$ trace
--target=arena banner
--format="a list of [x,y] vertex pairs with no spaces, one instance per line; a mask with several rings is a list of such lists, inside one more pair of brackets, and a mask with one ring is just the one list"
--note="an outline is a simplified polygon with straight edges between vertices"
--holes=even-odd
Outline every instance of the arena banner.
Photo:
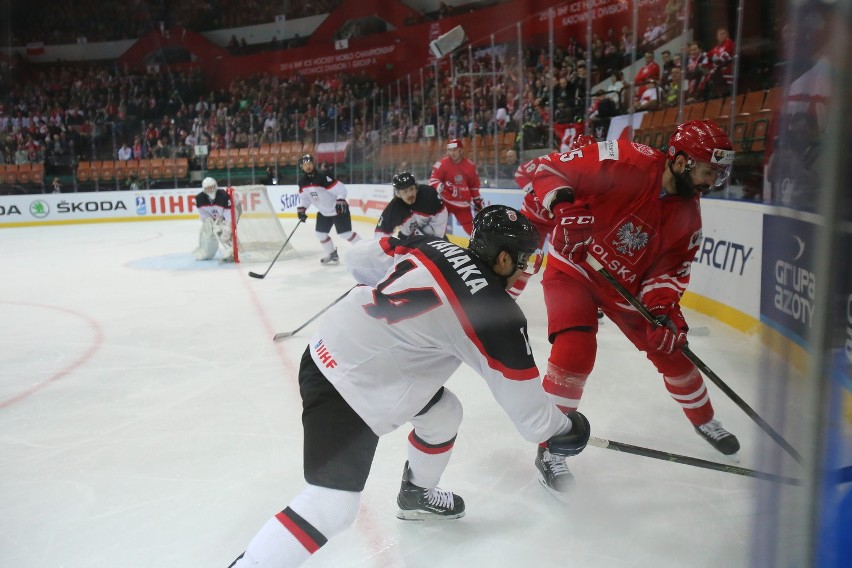
[[[620,0],[576,0],[566,3],[555,0],[510,0],[470,12],[464,11],[438,20],[412,23],[411,12],[401,4],[384,3],[379,0],[365,0],[357,3],[343,2],[314,30],[306,45],[261,53],[234,56],[199,34],[180,28],[153,31],[134,43],[119,59],[122,66],[143,70],[152,54],[165,47],[184,49],[193,55],[192,63],[174,65],[198,67],[209,73],[216,88],[225,88],[239,78],[266,72],[287,79],[295,76],[313,79],[336,76],[340,74],[369,76],[383,83],[394,81],[407,74],[429,66],[434,61],[428,47],[429,41],[457,26],[461,26],[475,47],[493,36],[496,43],[516,43],[517,27],[506,22],[520,22],[525,43],[546,45],[552,18],[555,42],[566,45],[570,38],[585,38],[588,20],[591,16],[595,34],[603,37],[611,30],[618,36],[622,30],[632,28],[633,3]],[[666,41],[677,30],[665,10],[668,0],[639,0],[638,25],[644,36],[653,31],[657,39],[651,45]],[[387,31],[348,38],[344,47],[331,38],[347,21],[376,15],[392,24]],[[447,57],[442,59],[441,65],[448,65]]]
[[[0,228],[83,223],[184,219],[196,219],[198,215],[195,209],[195,196],[201,189],[197,187],[162,190],[84,192],[77,193],[0,196]],[[382,211],[393,196],[391,185],[347,185],[348,199],[355,219],[367,221],[377,220]],[[297,185],[275,185],[266,187],[277,216],[288,214],[295,215],[299,202]],[[253,204],[244,204],[250,209]]]
[[760,318],[760,303],[758,294],[742,293],[746,290],[758,290],[761,283],[763,240],[761,230],[765,207],[746,203],[714,199],[701,199],[701,207],[703,228],[701,245],[692,265],[689,292],[704,296],[731,307],[752,318],[755,324]]
[[776,215],[765,215],[763,221],[763,261],[760,302],[761,321],[802,347],[807,347],[807,340],[813,325],[814,306],[820,299],[816,297],[817,282],[814,272],[815,256],[817,252],[815,240],[816,223],[801,218]]

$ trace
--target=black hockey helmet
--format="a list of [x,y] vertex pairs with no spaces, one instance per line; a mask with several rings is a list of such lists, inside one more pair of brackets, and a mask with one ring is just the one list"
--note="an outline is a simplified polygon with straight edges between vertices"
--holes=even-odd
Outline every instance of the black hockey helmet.
[[313,156],[310,154],[303,154],[299,160],[299,167],[301,168],[302,165],[307,162],[310,162],[315,164],[315,160]]
[[485,208],[478,213],[473,222],[473,228],[468,249],[479,259],[491,265],[502,250],[509,252],[517,268],[525,271],[528,259],[539,249],[539,234],[535,226],[515,209],[504,205],[492,205]]
[[392,184],[394,191],[395,196],[398,190],[408,189],[409,188],[416,185],[416,179],[413,174],[407,171],[402,171],[393,175]]

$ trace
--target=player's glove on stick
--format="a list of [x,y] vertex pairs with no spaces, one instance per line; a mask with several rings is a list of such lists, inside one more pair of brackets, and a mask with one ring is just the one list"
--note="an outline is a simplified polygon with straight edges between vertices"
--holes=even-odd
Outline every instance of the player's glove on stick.
[[298,207],[297,210],[297,216],[299,221],[303,223],[307,221],[307,219],[306,208],[302,207]]
[[590,437],[590,425],[588,419],[582,414],[576,411],[570,411],[565,414],[571,422],[572,426],[571,430],[566,433],[553,436],[547,440],[548,449],[553,454],[568,457],[577,455],[585,448]]
[[344,200],[340,199],[336,201],[335,207],[337,214],[345,214],[349,209],[348,203]]
[[564,257],[575,263],[583,262],[587,256],[589,247],[592,243],[595,218],[591,215],[578,212],[576,208],[567,203],[560,203],[555,206],[553,213],[556,221],[551,237],[551,247]]
[[480,197],[473,197],[472,200],[474,214],[478,213],[482,210],[484,206],[483,199]]
[[663,354],[670,354],[687,344],[687,333],[689,328],[681,311],[680,306],[676,303],[657,305],[649,308],[649,312],[660,325],[648,328],[647,339],[650,347]]

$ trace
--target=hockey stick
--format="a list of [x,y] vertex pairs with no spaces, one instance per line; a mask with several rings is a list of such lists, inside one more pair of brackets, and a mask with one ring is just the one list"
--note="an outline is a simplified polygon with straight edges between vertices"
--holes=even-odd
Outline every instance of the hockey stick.
[[278,341],[282,339],[290,337],[294,335],[316,319],[337,303],[347,296],[357,285],[349,289],[342,295],[336,299],[330,304],[325,307],[318,313],[312,317],[306,322],[294,330],[289,332],[281,332],[274,335],[273,341]]
[[791,485],[801,485],[801,480],[794,478],[753,470],[735,466],[672,453],[594,437],[590,437],[588,444],[592,446],[655,459],[734,474]]
[[303,222],[298,222],[287,238],[279,251],[273,259],[266,271],[262,274],[260,274],[253,272],[248,273],[250,277],[258,279],[264,279],[281,254],[282,254],[293,235],[301,224]]
[[[693,352],[689,348],[687,344],[680,349],[686,357],[692,362],[718,387],[794,459],[801,463],[801,455],[776,431],[764,420]],[[599,260],[588,254],[587,259],[588,264],[606,279],[646,320],[654,326],[660,325],[647,308],[602,266]]]

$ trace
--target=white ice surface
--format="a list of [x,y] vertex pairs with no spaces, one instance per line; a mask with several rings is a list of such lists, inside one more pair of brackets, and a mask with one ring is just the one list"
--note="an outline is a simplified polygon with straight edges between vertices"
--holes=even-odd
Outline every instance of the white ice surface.
[[[314,324],[288,340],[272,343],[273,333],[296,329],[353,284],[343,266],[322,267],[312,220],[292,237],[300,257],[275,264],[264,281],[248,277],[248,271],[264,272],[268,264],[237,265],[193,261],[198,225],[194,220],[10,229],[0,233],[0,566],[22,568],[199,568],[228,566],[264,522],[302,488],[300,402],[297,385],[298,363]],[[452,459],[440,486],[464,496],[468,513],[462,520],[439,523],[402,522],[395,518],[395,501],[405,455],[407,427],[382,438],[355,526],[326,544],[306,565],[315,567],[414,568],[451,567],[734,567],[747,565],[750,535],[763,516],[753,499],[759,480],[590,447],[570,462],[577,484],[568,504],[558,502],[538,485],[533,464],[535,448],[522,440],[475,374],[463,366],[448,383],[466,409]],[[606,321],[599,335],[599,357],[581,405],[596,436],[716,461],[726,460],[696,435],[650,364]],[[711,330],[692,339],[691,346],[746,402],[757,397],[758,342],[698,313],[686,313],[691,325]],[[766,435],[708,380],[718,419],[742,441],[741,467],[757,468],[756,438]],[[535,280],[519,300],[529,319],[532,346],[542,369],[548,356],[541,286]],[[348,246],[333,235],[344,257]]]

